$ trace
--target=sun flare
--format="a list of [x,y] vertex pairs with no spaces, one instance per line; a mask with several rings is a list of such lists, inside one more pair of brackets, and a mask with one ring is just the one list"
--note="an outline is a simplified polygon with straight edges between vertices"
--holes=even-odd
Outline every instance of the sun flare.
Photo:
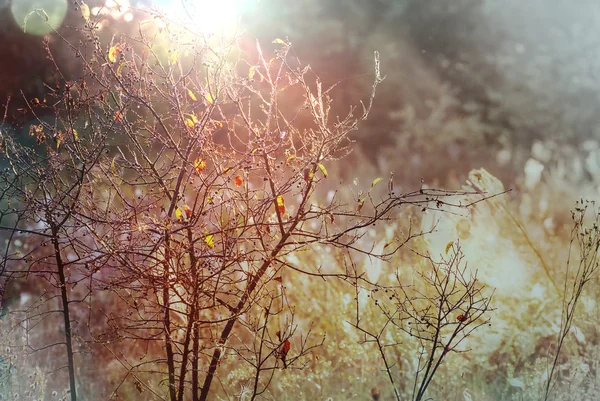
[[183,23],[191,25],[192,29],[201,31],[208,34],[226,32],[235,29],[240,17],[242,7],[247,0],[222,0],[218,1],[208,0],[198,0],[194,1],[186,0],[156,0],[152,3],[165,12],[167,16]]

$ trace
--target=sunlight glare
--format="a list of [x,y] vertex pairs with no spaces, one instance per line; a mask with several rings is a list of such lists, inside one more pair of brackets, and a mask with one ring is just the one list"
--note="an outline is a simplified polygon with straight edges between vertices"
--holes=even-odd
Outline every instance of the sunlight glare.
[[181,21],[186,21],[193,24],[194,28],[208,34],[221,33],[234,29],[239,21],[240,13],[244,0],[198,0],[194,1],[184,0],[155,0],[153,4],[164,10],[165,14],[171,18]]

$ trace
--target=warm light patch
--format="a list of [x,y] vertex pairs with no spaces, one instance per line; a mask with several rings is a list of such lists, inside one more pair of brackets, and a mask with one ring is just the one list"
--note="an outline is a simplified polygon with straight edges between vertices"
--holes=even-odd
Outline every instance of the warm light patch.
[[182,1],[164,0],[155,0],[151,3],[163,10],[168,18],[180,21],[185,21],[193,25],[194,28],[205,33],[219,33],[233,29],[239,20],[240,10],[244,2],[249,0],[222,0],[218,1],[210,0],[197,0],[193,1],[187,0]]

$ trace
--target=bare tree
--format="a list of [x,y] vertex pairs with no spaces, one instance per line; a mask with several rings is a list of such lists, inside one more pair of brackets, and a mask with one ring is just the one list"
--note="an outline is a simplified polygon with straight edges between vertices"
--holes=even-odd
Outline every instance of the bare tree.
[[[16,204],[2,209],[10,223],[2,227],[11,237],[21,232],[39,239],[29,255],[17,254],[11,242],[3,258],[4,273],[21,273],[26,280],[34,273],[55,286],[60,301],[72,401],[77,398],[71,308],[82,304],[78,326],[91,352],[108,356],[126,371],[110,394],[116,398],[127,383],[160,399],[204,401],[210,398],[223,361],[229,357],[251,366],[254,373],[249,383],[253,400],[264,393],[277,369],[302,368],[306,353],[325,340],[313,336],[310,328],[297,325],[281,284],[281,272],[290,269],[314,277],[340,279],[357,286],[377,287],[350,264],[326,272],[317,266],[297,266],[287,256],[319,246],[376,257],[389,257],[407,242],[380,254],[359,245],[367,228],[396,219],[399,211],[411,205],[420,209],[471,206],[453,203],[454,196],[466,193],[423,188],[396,195],[391,176],[387,191],[377,186],[379,178],[353,199],[342,200],[337,192],[324,204],[315,192],[328,178],[327,166],[351,152],[351,135],[369,115],[381,77],[379,55],[375,53],[372,91],[360,106],[351,106],[344,117],[330,115],[335,87],[324,88],[317,76],[292,55],[290,41],[277,38],[267,51],[257,45],[253,55],[240,54],[235,37],[228,42],[194,33],[170,21],[157,18],[162,23],[141,25],[137,36],[114,37],[105,45],[96,32],[97,21],[90,19],[82,29],[82,41],[75,45],[62,38],[80,62],[80,74],[75,78],[62,77],[46,101],[28,99],[31,114],[42,109],[56,121],[51,125],[39,119],[30,129],[39,144],[24,147],[5,137],[2,154],[12,167],[1,177],[8,189],[3,196]],[[432,297],[398,286],[403,301],[397,310],[416,322],[414,328],[403,327],[392,314],[389,322],[419,338],[425,351],[415,398],[420,400],[445,354],[453,350],[479,321],[489,304],[472,277],[464,276],[457,247],[451,260],[431,264],[433,275],[422,275],[428,285],[442,292]],[[464,320],[451,315],[461,309]],[[29,314],[23,322],[35,321]],[[358,317],[354,325],[362,330]]]
[[[417,341],[419,346],[418,364],[414,369],[412,400],[420,401],[424,399],[426,392],[442,362],[454,353],[461,353],[469,351],[462,344],[476,329],[489,323],[490,304],[492,295],[484,293],[484,286],[478,282],[476,272],[469,272],[459,243],[452,242],[447,245],[446,252],[438,262],[429,255],[418,255],[428,261],[426,268],[417,271],[418,278],[412,286],[403,282],[398,274],[396,285],[379,285],[368,290],[378,311],[383,317],[383,323],[377,327],[363,321],[359,302],[356,303],[356,318],[351,324],[364,335],[364,342],[374,344],[380,355],[396,400],[400,400],[401,396],[397,383],[403,378],[397,376],[393,370],[394,365],[390,357],[390,351],[402,344],[396,335],[391,336],[397,340],[389,341],[390,332],[403,332],[412,340]],[[357,300],[361,288],[357,286]]]

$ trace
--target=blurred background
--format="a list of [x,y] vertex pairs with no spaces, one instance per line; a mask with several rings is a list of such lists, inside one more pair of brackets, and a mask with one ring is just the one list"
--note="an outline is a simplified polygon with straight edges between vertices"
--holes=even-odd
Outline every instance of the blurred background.
[[[510,187],[521,184],[526,170],[535,177],[544,169],[544,176],[551,173],[573,185],[593,183],[597,187],[599,120],[599,75],[600,59],[597,49],[600,3],[594,0],[532,0],[525,2],[517,0],[295,0],[223,0],[218,2],[201,0],[89,0],[91,12],[106,14],[101,29],[110,40],[111,35],[135,31],[139,22],[149,15],[136,9],[157,7],[178,19],[197,6],[198,25],[217,30],[239,21],[238,29],[244,33],[251,47],[255,38],[267,45],[276,37],[287,37],[293,44],[297,56],[312,67],[327,84],[337,84],[337,106],[340,112],[368,95],[373,74],[373,51],[379,50],[386,81],[380,88],[372,115],[355,135],[361,155],[379,172],[395,171],[397,179],[413,184],[423,178],[429,182],[463,182],[469,169],[484,167]],[[21,89],[26,97],[42,96],[53,79],[54,67],[43,50],[41,37],[47,28],[38,15],[30,15],[26,27],[17,22],[37,7],[45,9],[51,22],[68,38],[75,33],[69,28],[81,24],[81,12],[68,0],[0,0],[0,104],[4,105],[10,96],[8,115],[18,117],[22,105]],[[73,56],[62,41],[50,38],[58,65],[68,75],[77,74]]]

